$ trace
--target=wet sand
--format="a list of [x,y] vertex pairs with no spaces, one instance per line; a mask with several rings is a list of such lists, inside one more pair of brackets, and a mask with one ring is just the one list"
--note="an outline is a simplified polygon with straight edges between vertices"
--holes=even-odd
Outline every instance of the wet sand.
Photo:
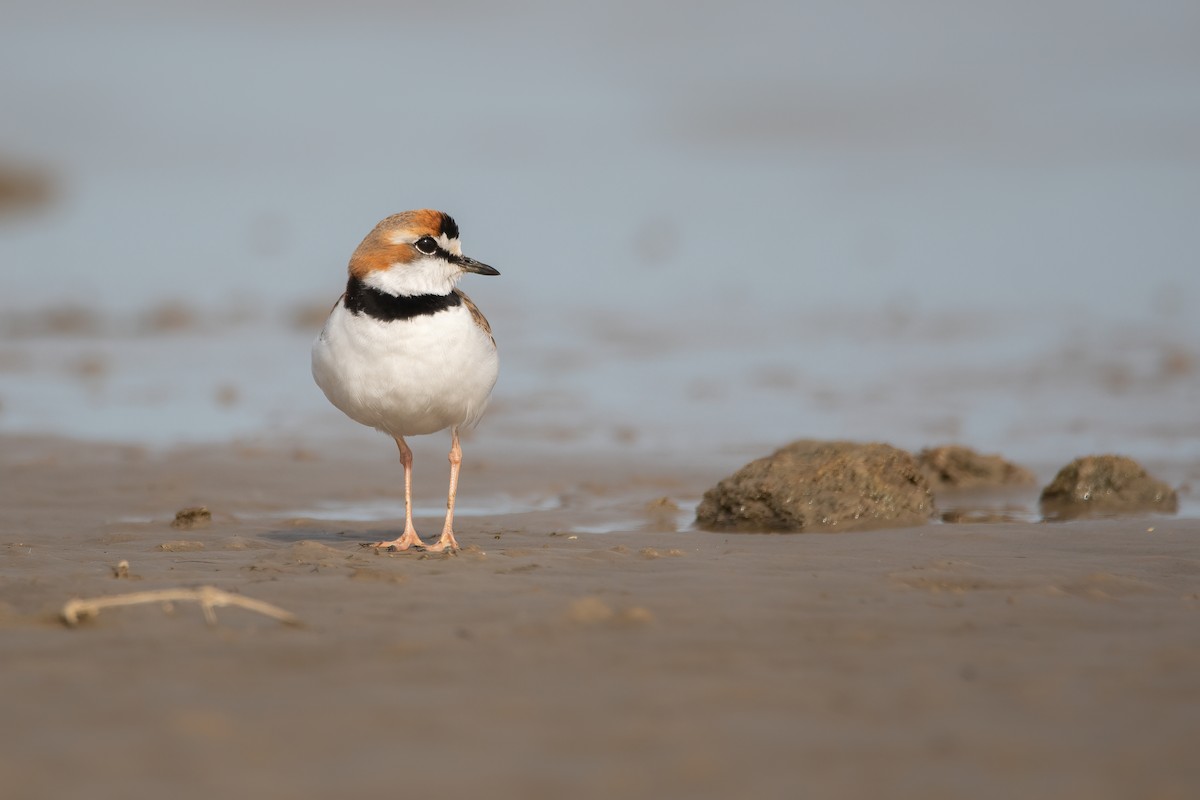
[[[1200,271],[1187,268],[1199,251],[1199,5],[1110,2],[988,9],[780,4],[589,4],[572,9],[441,5],[19,3],[0,26],[0,105],[7,115],[0,185],[0,798],[482,796],[486,797],[1200,798],[1200,508],[1185,490],[1181,517],[1038,524],[1035,491],[939,499],[943,519],[995,521],[833,535],[722,535],[679,529],[707,487],[798,437],[886,442],[908,450],[957,441],[1033,467],[1044,485],[1068,459],[1097,452],[1130,455],[1175,486],[1200,486]],[[505,275],[463,285],[493,324],[504,365],[487,418],[465,453],[457,557],[375,553],[357,545],[397,534],[400,476],[393,446],[343,418],[312,383],[308,348],[344,283],[345,261],[370,224],[388,212],[441,205],[462,223],[468,251]],[[109,609],[74,630],[56,618],[67,599],[204,585],[275,604],[303,620],[299,629],[232,607],[210,628],[193,603]],[[446,479],[445,436],[415,441],[420,531],[434,537]],[[437,64],[436,93],[455,102],[450,117],[405,101],[405,64]],[[208,506],[207,526],[171,527],[176,511]]]
[[[1152,518],[1063,523],[935,524],[911,529],[842,534],[758,535],[671,531],[647,499],[696,497],[725,473],[719,468],[639,461],[631,472],[612,456],[575,460],[566,446],[558,455],[467,458],[462,502],[485,491],[559,498],[543,510],[462,518],[457,557],[376,553],[358,544],[395,533],[396,523],[296,518],[290,511],[334,501],[370,503],[393,492],[400,474],[384,449],[318,454],[298,444],[207,446],[155,455],[133,447],[7,436],[0,441],[0,618],[5,654],[0,775],[5,797],[312,797],[422,794],[501,797],[1194,797],[1200,786],[1200,521]],[[304,621],[297,629],[241,609],[217,609],[217,626],[208,628],[195,604],[110,609],[73,630],[55,616],[68,598],[206,584],[278,605]],[[212,509],[211,525],[172,529],[174,510],[199,503]],[[590,512],[592,520],[645,519],[608,534],[571,533]],[[434,497],[444,464],[426,458],[421,494]],[[430,539],[439,520],[424,517],[417,526]]]

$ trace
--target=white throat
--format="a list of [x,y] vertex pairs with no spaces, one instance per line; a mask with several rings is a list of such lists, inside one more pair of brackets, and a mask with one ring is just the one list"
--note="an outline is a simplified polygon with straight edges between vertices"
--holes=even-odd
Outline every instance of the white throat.
[[463,273],[460,269],[439,258],[421,258],[413,262],[394,264],[385,270],[375,270],[368,273],[363,279],[363,284],[395,296],[438,295],[444,296],[450,294],[457,284]]

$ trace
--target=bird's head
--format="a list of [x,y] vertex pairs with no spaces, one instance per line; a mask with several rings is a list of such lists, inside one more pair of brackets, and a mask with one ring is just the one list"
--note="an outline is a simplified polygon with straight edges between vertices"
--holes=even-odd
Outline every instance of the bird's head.
[[445,295],[452,291],[463,274],[500,275],[497,270],[462,254],[458,226],[448,214],[436,210],[422,209],[393,215],[384,219],[367,235],[351,257],[349,264],[350,274],[372,288],[397,296],[411,296],[428,294]]

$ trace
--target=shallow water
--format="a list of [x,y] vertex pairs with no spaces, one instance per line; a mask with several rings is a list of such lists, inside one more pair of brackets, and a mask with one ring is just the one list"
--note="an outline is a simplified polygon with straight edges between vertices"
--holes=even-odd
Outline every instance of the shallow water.
[[[1071,3],[984,10],[940,2],[898,15],[886,2],[832,7],[754,3],[731,9],[610,4],[568,11],[531,4],[502,14],[486,5],[387,10],[368,4],[272,11],[130,2],[109,6],[16,4],[0,35],[0,103],[11,121],[0,155],[43,165],[55,176],[59,202],[44,213],[7,220],[0,232],[0,429],[154,444],[284,436],[308,441],[360,435],[327,405],[308,377],[308,345],[316,329],[287,322],[297,307],[328,306],[339,293],[347,254],[380,216],[412,206],[444,207],[459,217],[466,250],[504,274],[463,284],[489,315],[502,348],[502,378],[475,447],[496,453],[515,446],[663,453],[737,463],[799,436],[886,440],[911,449],[952,439],[1030,462],[1045,472],[1081,453],[1114,450],[1175,465],[1200,460],[1200,338],[1197,212],[1200,208],[1200,59],[1192,38],[1200,12],[1189,4]],[[100,328],[77,336],[38,333],[39,312],[67,304],[97,313]],[[179,301],[192,318],[178,330],[145,323],[165,302]],[[411,81],[412,66],[432,64],[438,80]]]
[[[370,501],[323,502],[310,507],[264,512],[262,516],[323,520],[342,520],[358,522],[366,522],[404,519],[405,512],[403,496],[396,499],[382,499]],[[506,495],[493,495],[477,496],[473,495],[461,504],[456,504],[455,517],[490,517],[539,511],[550,511],[562,506],[558,497],[517,497]],[[413,517],[442,518],[446,512],[445,506],[414,504]]]
[[[1196,367],[1171,367],[1179,352],[1192,353],[1171,329],[1097,330],[1053,342],[1053,320],[1027,319],[1013,335],[984,324],[980,331],[926,332],[916,322],[874,332],[850,319],[773,338],[765,331],[748,333],[752,343],[738,344],[711,334],[646,350],[583,328],[564,328],[549,342],[524,329],[507,332],[500,313],[493,318],[502,349],[502,375],[486,418],[467,446],[468,452],[500,455],[509,447],[544,449],[558,453],[621,452],[746,460],[796,437],[880,439],[913,449],[953,440],[1029,462],[1044,472],[1084,453],[1119,450],[1139,458],[1186,464],[1200,456],[1200,430],[1194,411],[1200,380]],[[387,447],[382,438],[346,420],[329,405],[308,374],[310,334],[261,321],[241,323],[229,330],[138,336],[37,336],[12,339],[0,348],[0,429],[165,446],[177,443],[263,438],[309,441],[360,440],[369,447]],[[643,325],[646,340],[673,335],[669,323]],[[443,449],[441,439],[429,436],[429,449]]]

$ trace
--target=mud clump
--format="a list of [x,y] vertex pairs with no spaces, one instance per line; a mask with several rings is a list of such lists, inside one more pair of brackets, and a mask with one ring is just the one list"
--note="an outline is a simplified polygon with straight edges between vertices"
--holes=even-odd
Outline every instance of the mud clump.
[[707,491],[697,511],[697,523],[700,528],[718,531],[777,532],[835,531],[922,525],[936,512],[929,484],[913,455],[883,443],[864,444],[838,441],[802,440],[789,444],[767,457],[751,462]]
[[1052,482],[1043,489],[1040,499],[1041,512],[1047,520],[1064,520],[1084,517],[1124,515],[1144,512],[1175,513],[1178,508],[1177,494],[1168,484],[1150,476],[1142,466],[1130,458],[1114,455],[1100,455],[1076,459],[1061,469]]
[[207,507],[200,506],[198,507],[191,507],[182,509],[177,512],[174,519],[171,523],[171,528],[182,529],[190,529],[208,525],[211,521],[211,513]]
[[987,488],[992,487],[1031,486],[1037,481],[1032,472],[997,455],[986,455],[964,446],[948,445],[923,450],[916,456],[921,469],[934,490]]
[[677,532],[677,518],[680,511],[678,504],[668,497],[661,497],[647,503],[643,508],[645,519],[644,530],[659,532]]

